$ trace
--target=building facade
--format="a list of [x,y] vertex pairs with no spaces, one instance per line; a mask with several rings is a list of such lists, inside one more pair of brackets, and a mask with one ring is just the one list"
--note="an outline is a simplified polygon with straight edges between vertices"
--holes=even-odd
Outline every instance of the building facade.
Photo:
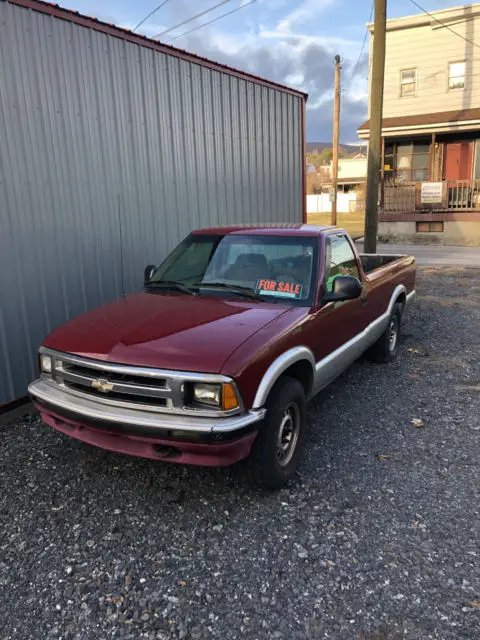
[[[480,244],[480,46],[480,3],[387,21],[384,101],[382,128],[383,144],[382,185],[379,237],[383,239],[451,244]],[[357,131],[362,139],[369,140],[369,124],[368,120]],[[369,25],[371,52],[374,36],[373,25]]]
[[36,0],[0,0],[0,406],[26,393],[27,384],[36,376],[36,353],[43,339],[53,328],[90,309],[143,286],[144,265],[161,263],[171,249],[194,228],[257,222],[302,222],[305,206],[304,94],[60,7]]

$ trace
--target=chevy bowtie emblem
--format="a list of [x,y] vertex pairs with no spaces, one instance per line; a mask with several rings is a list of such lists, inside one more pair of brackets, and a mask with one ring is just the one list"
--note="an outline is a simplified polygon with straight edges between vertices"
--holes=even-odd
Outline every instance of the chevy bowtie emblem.
[[103,393],[107,393],[113,390],[114,386],[114,385],[107,380],[105,379],[96,379],[91,382],[91,387],[92,387],[99,391]]

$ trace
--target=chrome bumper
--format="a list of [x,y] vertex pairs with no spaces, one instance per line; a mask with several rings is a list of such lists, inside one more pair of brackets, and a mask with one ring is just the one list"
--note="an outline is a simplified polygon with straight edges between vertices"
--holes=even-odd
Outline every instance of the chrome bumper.
[[161,436],[166,432],[200,434],[232,435],[237,431],[241,431],[262,420],[267,411],[263,409],[246,412],[233,416],[222,418],[216,418],[154,412],[98,403],[93,400],[72,395],[47,379],[40,378],[29,385],[28,390],[33,399],[47,410],[62,416],[66,416],[73,421],[88,424],[101,423],[112,428],[119,425],[133,433],[147,430],[149,434],[157,434]]

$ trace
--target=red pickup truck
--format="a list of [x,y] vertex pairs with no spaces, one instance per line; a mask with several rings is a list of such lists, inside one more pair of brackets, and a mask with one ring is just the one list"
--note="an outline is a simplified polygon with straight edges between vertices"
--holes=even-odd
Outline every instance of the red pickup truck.
[[40,376],[28,389],[45,423],[69,436],[106,449],[162,461],[212,466],[228,466],[248,457],[255,482],[261,487],[273,489],[283,486],[296,471],[307,436],[306,402],[367,350],[375,361],[387,362],[396,356],[402,316],[415,294],[415,262],[413,256],[359,255],[347,232],[339,228],[302,225],[252,226],[203,229],[191,233],[158,268],[150,266],[145,269],[144,290],[85,314],[56,329],[46,339],[39,352]]

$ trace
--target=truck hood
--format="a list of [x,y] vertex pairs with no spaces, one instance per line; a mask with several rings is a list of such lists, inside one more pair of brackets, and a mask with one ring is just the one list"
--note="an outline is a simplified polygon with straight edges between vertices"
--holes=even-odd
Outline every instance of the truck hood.
[[163,293],[138,293],[93,310],[63,325],[50,334],[44,342],[44,346],[63,352],[114,363],[147,366],[158,368],[210,373],[219,373],[225,361],[242,343],[268,324],[292,308],[278,304],[210,297]]

